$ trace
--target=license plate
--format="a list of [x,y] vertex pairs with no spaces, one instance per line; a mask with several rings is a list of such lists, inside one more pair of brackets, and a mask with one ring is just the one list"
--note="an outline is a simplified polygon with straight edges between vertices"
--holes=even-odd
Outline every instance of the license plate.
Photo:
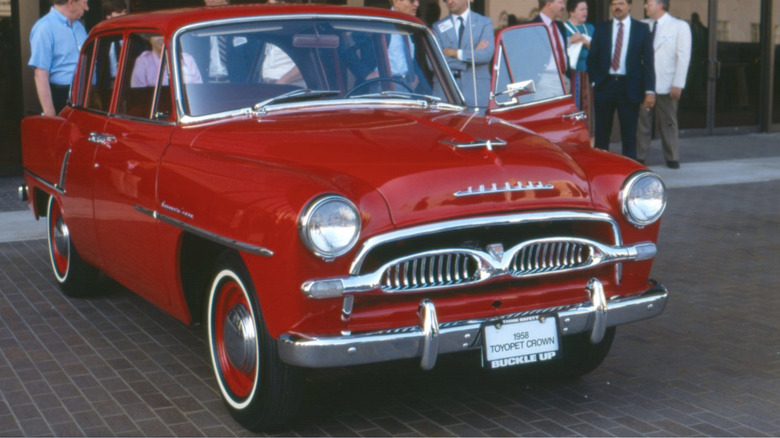
[[486,367],[492,369],[549,361],[557,356],[559,348],[559,338],[556,317],[547,317],[535,317],[509,320],[494,324],[484,325],[483,330],[483,362]]

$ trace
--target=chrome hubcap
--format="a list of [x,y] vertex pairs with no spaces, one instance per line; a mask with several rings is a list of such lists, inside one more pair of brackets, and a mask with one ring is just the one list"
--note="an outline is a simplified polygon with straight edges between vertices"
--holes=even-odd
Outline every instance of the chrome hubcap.
[[249,373],[254,369],[256,360],[257,337],[251,315],[247,308],[241,304],[236,304],[228,313],[224,323],[224,346],[229,360],[233,366],[239,371],[245,374]]
[[56,220],[53,232],[54,242],[55,247],[58,254],[60,254],[66,258],[69,256],[69,230],[67,226],[61,217]]

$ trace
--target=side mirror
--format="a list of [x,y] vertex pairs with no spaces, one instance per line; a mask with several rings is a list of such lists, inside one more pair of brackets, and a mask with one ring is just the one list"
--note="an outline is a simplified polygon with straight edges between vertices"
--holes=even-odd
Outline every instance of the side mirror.
[[499,94],[508,94],[511,98],[515,99],[521,96],[532,94],[536,93],[535,80],[525,80],[527,81],[522,81],[508,84],[506,90]]

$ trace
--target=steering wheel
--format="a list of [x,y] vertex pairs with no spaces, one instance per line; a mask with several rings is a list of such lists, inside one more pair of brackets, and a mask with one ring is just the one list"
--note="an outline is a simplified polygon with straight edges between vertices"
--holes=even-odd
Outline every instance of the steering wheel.
[[368,79],[361,83],[354,86],[351,90],[346,93],[344,97],[347,98],[351,97],[356,91],[362,88],[375,83],[384,82],[389,82],[397,84],[402,86],[408,91],[413,93],[414,91],[411,86],[399,79],[394,78],[390,77],[378,77],[376,78]]

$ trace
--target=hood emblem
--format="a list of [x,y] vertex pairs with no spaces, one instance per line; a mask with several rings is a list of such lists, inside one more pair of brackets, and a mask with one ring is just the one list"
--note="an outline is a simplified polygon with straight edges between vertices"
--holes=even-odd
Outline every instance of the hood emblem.
[[545,184],[540,181],[535,183],[528,181],[526,185],[521,182],[514,184],[507,182],[502,186],[498,186],[498,184],[494,183],[489,187],[481,185],[475,190],[471,185],[465,190],[458,191],[454,193],[454,197],[461,197],[477,195],[484,195],[504,193],[545,190],[551,190],[555,187],[551,184]]
[[506,141],[499,138],[494,139],[496,140],[491,140],[477,139],[477,141],[466,143],[458,143],[445,140],[439,140],[443,143],[451,146],[457,149],[468,149],[484,147],[491,151],[496,147],[503,147],[507,145]]

